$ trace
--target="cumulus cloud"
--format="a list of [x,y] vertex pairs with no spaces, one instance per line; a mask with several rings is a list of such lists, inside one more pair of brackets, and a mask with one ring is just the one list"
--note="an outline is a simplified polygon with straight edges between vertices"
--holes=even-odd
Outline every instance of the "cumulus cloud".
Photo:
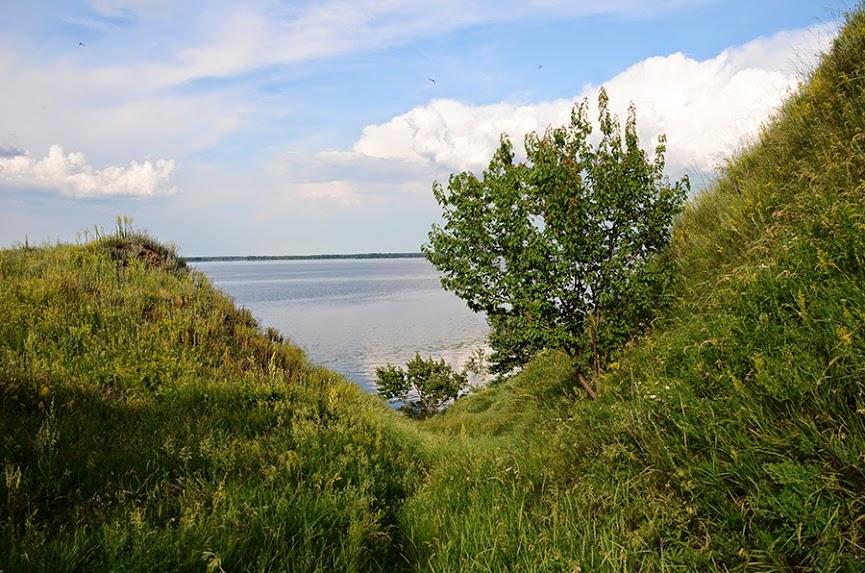
[[572,101],[564,100],[521,106],[504,103],[481,106],[473,106],[452,100],[443,99],[433,101],[426,106],[418,107],[383,124],[366,126],[353,148],[356,153],[383,159],[398,159],[424,163],[429,161],[458,169],[480,168],[488,161],[502,133],[506,133],[513,139],[519,141],[530,131],[542,131],[549,125],[562,125],[569,117]]
[[[204,13],[194,5],[160,0],[89,0],[93,23],[106,26],[87,41],[88,49],[66,51],[54,60],[42,60],[41,49],[25,57],[21,42],[0,34],[0,81],[6,88],[0,112],[0,125],[10,133],[20,133],[23,139],[15,141],[14,152],[0,148],[0,157],[21,156],[17,148],[44,149],[58,141],[88,153],[95,163],[114,164],[149,154],[176,157],[217,147],[231,134],[258,129],[271,117],[284,111],[284,101],[264,102],[251,71],[270,66],[287,66],[364,50],[376,50],[442,34],[481,23],[519,20],[527,14],[545,18],[602,13],[643,14],[646,10],[640,0],[596,0],[574,3],[563,0],[536,0],[533,4],[515,0],[444,0],[433,4],[419,0],[396,2],[328,0],[287,5],[266,0],[214,1]],[[455,159],[453,151],[445,152],[435,137],[453,138],[452,149],[468,147],[479,157],[487,149],[473,137],[463,141],[465,129],[434,134],[435,124],[420,127],[427,140],[419,142],[422,154],[438,154],[442,166]],[[78,195],[99,194],[83,183],[72,185],[67,178],[63,192]],[[153,179],[163,182],[143,188],[165,192],[163,169],[151,161]],[[707,0],[664,0],[652,5],[667,10]],[[142,51],[142,40],[157,32],[164,39]],[[391,157],[385,150],[372,150],[370,157]],[[495,139],[501,126],[494,121],[488,126]],[[213,80],[233,76],[240,78],[237,83]],[[182,26],[167,25],[169,11],[173,22],[185,22]],[[88,180],[103,172],[90,168]],[[441,114],[448,119],[453,113],[445,108]],[[424,116],[412,120],[423,125]]]
[[142,162],[133,161],[126,167],[110,166],[100,170],[92,168],[83,153],[65,153],[60,145],[52,145],[44,158],[35,158],[28,152],[6,157],[0,155],[0,186],[47,189],[56,190],[66,195],[78,197],[95,197],[118,196],[148,197],[172,194],[178,190],[168,180],[177,167],[176,161],[161,159],[154,161],[149,158]]
[[[835,25],[824,25],[803,30],[781,33],[724,51],[714,58],[699,61],[680,53],[646,59],[604,83],[614,111],[623,117],[630,100],[637,106],[637,124],[644,147],[653,148],[658,134],[668,135],[667,154],[668,169],[674,176],[688,171],[709,172],[725,157],[755,137],[770,115],[800,82],[802,72],[814,64],[814,56],[826,48],[835,34]],[[598,86],[587,86],[575,98],[525,105],[502,103],[490,105],[474,106],[451,100],[436,100],[393,118],[385,123],[366,126],[353,148],[356,153],[378,158],[440,164],[456,170],[476,170],[485,167],[503,132],[518,145],[527,133],[567,123],[573,103],[587,97],[592,103],[596,98]]]

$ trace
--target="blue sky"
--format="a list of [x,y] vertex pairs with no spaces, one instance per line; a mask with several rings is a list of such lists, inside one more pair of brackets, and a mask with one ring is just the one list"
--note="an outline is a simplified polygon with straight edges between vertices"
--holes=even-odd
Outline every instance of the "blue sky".
[[520,143],[525,133],[565,123],[572,105],[606,87],[619,114],[633,100],[643,146],[653,149],[658,133],[668,135],[667,171],[672,178],[688,173],[702,182],[724,158],[747,143],[833,39],[847,2],[839,0],[576,0],[306,1],[39,0],[32,2],[0,2],[0,196],[0,247],[22,242],[71,241],[96,225],[110,230],[117,215],[126,215],[162,240],[175,242],[183,255],[298,254],[417,251],[439,214],[430,186],[459,170],[482,170],[503,131]]

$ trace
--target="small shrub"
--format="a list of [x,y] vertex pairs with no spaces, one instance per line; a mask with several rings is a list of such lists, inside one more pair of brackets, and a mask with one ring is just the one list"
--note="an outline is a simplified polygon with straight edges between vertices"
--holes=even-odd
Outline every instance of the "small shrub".
[[407,363],[406,369],[389,364],[376,369],[379,394],[392,401],[398,401],[403,403],[401,410],[413,418],[425,418],[434,414],[448,402],[456,399],[468,383],[468,374],[455,372],[443,359],[436,361],[432,358],[422,359],[418,353],[415,358]]

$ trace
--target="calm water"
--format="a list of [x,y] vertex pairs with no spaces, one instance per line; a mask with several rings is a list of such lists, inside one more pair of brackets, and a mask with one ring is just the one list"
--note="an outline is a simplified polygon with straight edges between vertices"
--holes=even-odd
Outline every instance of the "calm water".
[[369,391],[374,391],[375,367],[389,363],[402,365],[419,351],[425,357],[443,358],[456,367],[461,367],[475,349],[485,346],[488,329],[484,316],[471,312],[459,298],[441,289],[437,272],[424,258],[409,259],[269,261],[265,262],[206,262],[193,265],[209,276],[214,285],[233,297],[238,305],[247,307],[264,327],[275,327],[294,343],[304,348],[315,362],[342,373]]

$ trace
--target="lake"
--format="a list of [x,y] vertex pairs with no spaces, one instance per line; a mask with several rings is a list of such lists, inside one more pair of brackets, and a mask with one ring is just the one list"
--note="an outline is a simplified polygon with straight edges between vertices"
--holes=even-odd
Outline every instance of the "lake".
[[293,343],[305,349],[314,362],[341,373],[370,392],[375,392],[375,367],[389,363],[403,365],[418,352],[424,357],[442,358],[459,369],[477,348],[486,348],[488,329],[484,315],[471,312],[462,300],[441,288],[437,270],[424,258],[366,259],[202,262],[189,264],[205,273],[215,286],[234,298],[237,305],[248,308],[263,327],[275,327]]

